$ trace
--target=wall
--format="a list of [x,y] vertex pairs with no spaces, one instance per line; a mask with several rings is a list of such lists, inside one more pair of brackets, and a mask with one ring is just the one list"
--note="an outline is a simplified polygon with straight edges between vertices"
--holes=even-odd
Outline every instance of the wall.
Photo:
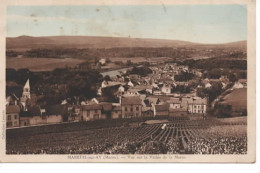
[[191,113],[206,113],[206,105],[197,105],[189,104],[188,107],[188,112]]
[[[116,111],[112,111],[111,114],[111,119],[115,119],[122,118],[122,111],[118,111],[120,110]],[[121,113],[121,117],[120,115]]]
[[59,123],[63,122],[63,119],[62,115],[49,115],[51,116],[46,116],[47,125],[48,124]]
[[43,119],[39,116],[32,116],[34,117],[30,117],[29,120],[30,125],[47,124],[47,121]]
[[101,110],[82,110],[83,121],[85,121],[96,120],[101,119]]
[[[5,115],[7,116],[6,117],[7,125],[10,125],[7,127],[15,127],[19,126],[19,113],[9,113]],[[8,117],[9,115],[11,119],[9,120],[8,121]],[[16,119],[15,117],[16,115]]]
[[171,103],[170,106],[170,108],[175,109],[180,108],[182,106],[180,104],[176,103]]
[[[142,116],[141,113],[142,106],[140,105],[122,105],[122,117],[125,118],[129,118],[129,116],[136,117],[140,117]],[[125,109],[126,107],[127,109],[127,110]],[[131,109],[132,107],[132,111]],[[138,111],[137,109],[138,107]]]
[[156,116],[168,116],[169,114],[169,112],[167,111],[156,111]]

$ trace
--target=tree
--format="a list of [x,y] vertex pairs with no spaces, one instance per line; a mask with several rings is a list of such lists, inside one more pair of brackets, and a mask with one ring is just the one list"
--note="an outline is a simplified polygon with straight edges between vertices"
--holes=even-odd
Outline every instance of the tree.
[[141,67],[133,67],[132,70],[129,71],[129,74],[136,74],[142,76],[147,76],[147,75],[152,73],[152,71],[149,67],[143,66]]
[[229,81],[234,83],[235,82],[238,80],[237,75],[233,73],[232,73],[228,75]]
[[215,115],[219,118],[223,118],[232,117],[232,105],[221,104],[217,104],[214,109],[215,111]]

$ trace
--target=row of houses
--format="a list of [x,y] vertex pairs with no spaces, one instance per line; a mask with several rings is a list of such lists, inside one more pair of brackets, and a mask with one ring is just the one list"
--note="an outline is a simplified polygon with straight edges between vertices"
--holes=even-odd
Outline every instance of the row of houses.
[[207,99],[205,98],[203,99],[198,97],[188,98],[183,98],[163,97],[165,98],[149,97],[143,98],[139,96],[124,96],[120,98],[120,103],[107,103],[105,102],[91,103],[87,105],[83,105],[80,110],[80,112],[74,120],[80,120],[85,121],[103,119],[107,119],[130,118],[135,117],[154,116],[183,116],[195,114],[206,114],[207,106]]
[[126,97],[121,97],[119,103],[99,102],[92,101],[85,105],[70,105],[68,104],[51,106],[44,109],[42,109],[38,106],[28,107],[27,111],[23,111],[19,105],[6,105],[7,128],[8,127],[31,126],[32,125],[49,124],[66,122],[79,121],[90,121],[106,119],[115,119],[126,118],[154,116],[185,116],[195,114],[206,114],[207,104],[207,99],[197,98],[180,98],[166,97],[158,98],[153,96],[144,98],[143,99],[139,96],[128,96]]
[[28,126],[44,124],[54,124],[64,122],[64,118],[66,110],[66,108],[61,105],[51,106],[53,107],[48,108],[46,113],[46,109],[40,109],[40,107],[35,106],[27,108],[30,110],[25,111],[18,105],[6,105],[6,124],[7,128],[11,127]]

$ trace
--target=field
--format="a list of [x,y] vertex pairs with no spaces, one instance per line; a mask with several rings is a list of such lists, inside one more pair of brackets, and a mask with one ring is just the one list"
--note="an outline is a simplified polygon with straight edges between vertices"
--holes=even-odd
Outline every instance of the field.
[[80,63],[84,62],[84,60],[68,58],[63,59],[49,58],[7,58],[6,61],[6,68],[11,68],[18,69],[27,68],[32,71],[50,71],[56,68],[63,68],[67,66],[69,67],[73,67]]
[[232,109],[233,111],[237,111],[245,109],[247,109],[247,88],[242,88],[240,89],[236,89],[234,90],[229,94],[224,97],[224,101],[221,103],[224,103],[232,105]]
[[197,120],[192,121],[188,120],[178,120],[170,118],[166,121],[156,121],[159,123],[149,123],[137,126],[115,127],[62,132],[37,134],[34,135],[14,137],[7,137],[7,154],[247,154],[247,132],[246,117],[238,119],[218,120],[219,119]]
[[121,62],[125,63],[129,60],[134,63],[138,63],[142,62],[147,61],[147,59],[143,57],[134,57],[130,58],[124,57],[110,57],[108,58],[112,61],[110,62],[123,61]]

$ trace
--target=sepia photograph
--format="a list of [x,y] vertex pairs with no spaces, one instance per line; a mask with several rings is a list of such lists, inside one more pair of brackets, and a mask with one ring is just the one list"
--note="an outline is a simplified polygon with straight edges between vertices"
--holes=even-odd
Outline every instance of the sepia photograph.
[[[105,161],[110,158],[114,162],[138,162],[138,157],[144,162],[153,162],[167,155],[167,162],[177,159],[190,162],[200,162],[199,158],[218,158],[217,162],[225,162],[225,157],[238,158],[227,160],[231,162],[254,162],[255,156],[254,145],[254,103],[254,77],[248,73],[255,75],[254,68],[248,69],[250,61],[255,62],[255,57],[249,56],[248,15],[249,6],[244,4],[138,4],[120,5],[116,4],[54,5],[31,5],[6,5],[5,52],[5,83],[4,122],[5,140],[4,157],[16,158],[22,156],[45,157],[60,156],[73,162],[91,159],[96,162]],[[247,82],[250,75],[251,83]],[[250,43],[254,50],[255,45]]]

